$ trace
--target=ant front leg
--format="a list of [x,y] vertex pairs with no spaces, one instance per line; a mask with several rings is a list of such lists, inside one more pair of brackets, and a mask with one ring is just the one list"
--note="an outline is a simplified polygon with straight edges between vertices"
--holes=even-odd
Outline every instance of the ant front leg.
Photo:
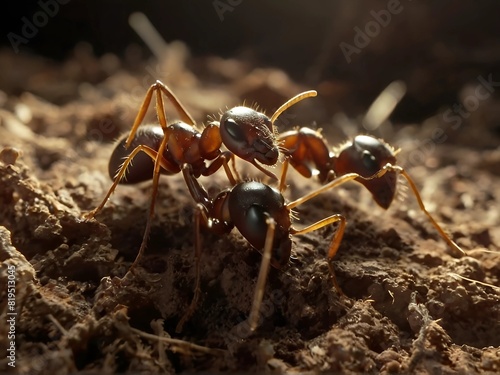
[[182,173],[189,191],[196,203],[195,218],[195,285],[193,298],[188,308],[176,327],[176,332],[180,332],[187,320],[191,317],[195,310],[201,293],[200,283],[201,273],[201,227],[202,223],[210,230],[215,233],[229,233],[234,226],[225,220],[221,220],[220,216],[223,215],[214,206],[214,201],[222,201],[225,199],[227,192],[220,193],[215,200],[210,199],[206,191],[193,174],[192,166],[189,164],[182,165]]
[[232,187],[242,180],[241,179],[235,167],[233,168],[236,175],[235,178],[232,172],[228,162],[230,160],[233,166],[235,166],[234,158],[235,160],[234,154],[226,151],[219,155],[209,166],[203,173],[204,176],[209,176],[213,174],[218,171],[222,167],[223,167]]
[[449,237],[426,209],[415,183],[405,170],[401,167],[388,163],[376,173],[369,177],[364,177],[357,173],[348,173],[337,178],[322,186],[308,194],[288,204],[290,209],[302,204],[309,200],[326,191],[343,184],[349,181],[358,180],[368,181],[380,178],[389,172],[394,172],[402,175],[407,181],[418,203],[420,208],[428,218],[439,234],[450,247],[458,258],[467,255],[465,251]]
[[356,173],[348,173],[337,178],[305,195],[298,199],[287,204],[288,209],[292,209],[295,207],[303,204],[313,198],[333,188],[341,185],[347,182],[352,181],[356,179],[362,177]]

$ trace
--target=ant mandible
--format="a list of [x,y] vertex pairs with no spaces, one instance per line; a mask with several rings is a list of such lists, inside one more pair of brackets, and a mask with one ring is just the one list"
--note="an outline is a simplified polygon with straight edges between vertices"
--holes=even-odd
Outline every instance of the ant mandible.
[[322,187],[300,198],[305,201],[331,188],[329,181],[336,177],[333,181],[348,175],[355,176],[354,180],[361,183],[368,189],[376,203],[386,210],[393,201],[395,195],[397,182],[397,175],[402,175],[408,183],[421,209],[456,256],[460,257],[466,255],[465,251],[450,238],[427,210],[420,195],[416,184],[406,171],[400,166],[396,165],[396,156],[399,151],[392,147],[384,141],[368,135],[359,135],[340,146],[336,152],[331,151],[327,142],[319,131],[303,127],[283,133],[278,138],[286,158],[284,164],[285,169],[290,163],[299,173],[308,178],[316,176],[321,183],[328,183]]
[[[236,185],[240,179],[235,168],[235,156],[248,162],[273,179],[278,179],[273,173],[264,168],[261,164],[272,166],[278,162],[279,151],[274,128],[274,123],[281,113],[303,99],[316,95],[316,91],[307,91],[297,95],[286,102],[269,118],[264,114],[248,107],[238,106],[223,113],[219,121],[210,123],[200,132],[196,127],[195,121],[170,89],[160,81],[156,81],[148,90],[129,134],[118,142],[110,158],[108,171],[113,183],[102,201],[94,210],[84,215],[88,221],[100,212],[119,183],[137,183],[152,179],[152,192],[148,216],[142,242],[135,260],[130,269],[134,269],[145,250],[151,227],[159,184],[160,173],[172,175],[188,169],[190,177],[210,176],[223,167],[231,184]],[[159,125],[146,125],[139,127],[143,121],[152,99],[154,93],[156,98],[156,111]],[[168,125],[164,104],[163,95],[168,98],[178,112],[181,120]],[[187,185],[192,180],[184,174]],[[235,178],[228,162],[232,162]],[[223,144],[228,151],[220,150]]]

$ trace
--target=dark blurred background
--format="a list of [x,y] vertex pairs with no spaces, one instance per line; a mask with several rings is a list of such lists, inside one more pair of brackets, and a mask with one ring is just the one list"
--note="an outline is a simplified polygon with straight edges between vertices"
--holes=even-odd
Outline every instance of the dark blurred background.
[[[97,56],[111,51],[121,57],[129,45],[134,43],[143,46],[145,53],[151,53],[128,24],[128,16],[137,10],[145,13],[167,41],[184,40],[194,56],[213,55],[225,57],[245,58],[262,67],[273,66],[284,70],[296,81],[315,87],[327,82],[334,83],[334,90],[346,90],[341,100],[346,110],[366,108],[378,93],[393,80],[400,79],[407,83],[409,92],[395,114],[403,120],[419,120],[435,112],[439,108],[456,102],[459,91],[465,84],[476,82],[479,75],[486,77],[491,73],[496,81],[500,81],[500,21],[500,2],[496,0],[484,0],[480,2],[462,1],[369,0],[365,1],[347,0],[282,1],[262,0],[189,0],[177,1],[155,0],[144,1],[120,0],[89,1],[77,0],[42,0],[34,1],[9,2],[7,11],[2,14],[2,47],[12,48],[14,34],[25,39],[16,46],[20,54],[36,54],[58,60],[68,58],[77,42],[85,41],[91,43]],[[26,21],[42,24],[34,36],[22,36]],[[43,16],[39,12],[54,13]]]

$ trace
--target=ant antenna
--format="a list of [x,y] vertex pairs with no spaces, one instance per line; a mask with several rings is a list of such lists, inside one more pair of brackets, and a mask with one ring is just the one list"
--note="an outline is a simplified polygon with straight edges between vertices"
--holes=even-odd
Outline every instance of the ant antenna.
[[[292,106],[306,98],[313,97],[317,97],[317,92],[314,90],[309,90],[298,94],[287,101],[277,109],[270,119],[270,120],[273,125],[277,118],[286,110]],[[280,180],[279,185],[279,191],[283,192],[286,186],[286,176],[288,168],[289,162],[288,158],[286,158],[284,163]]]
[[312,97],[316,97],[318,93],[314,90],[310,90],[302,93],[298,94],[290,99],[278,108],[275,112],[270,119],[272,124],[274,124],[275,120],[287,109],[306,98]]

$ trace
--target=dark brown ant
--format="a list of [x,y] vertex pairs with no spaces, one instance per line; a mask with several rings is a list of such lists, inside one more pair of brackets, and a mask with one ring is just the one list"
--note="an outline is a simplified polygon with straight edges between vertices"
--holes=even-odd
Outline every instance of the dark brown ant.
[[400,166],[396,165],[396,155],[400,150],[396,150],[384,141],[367,135],[358,135],[352,140],[345,143],[335,152],[331,150],[327,142],[320,132],[305,127],[283,133],[278,137],[286,158],[284,164],[285,170],[290,163],[299,173],[308,178],[316,176],[321,183],[327,184],[303,197],[297,202],[305,201],[331,188],[328,182],[332,180],[337,185],[339,180],[349,176],[348,180],[354,179],[364,185],[368,189],[376,203],[386,210],[393,201],[395,195],[398,175],[402,175],[407,181],[421,209],[441,236],[450,247],[455,255],[460,257],[467,254],[449,237],[426,209],[415,183],[405,170]]
[[[270,264],[276,269],[280,269],[287,265],[291,254],[292,245],[291,236],[303,234],[319,229],[332,223],[339,222],[339,226],[330,244],[328,252],[328,262],[334,285],[339,293],[343,295],[335,277],[331,261],[337,251],[342,239],[346,222],[345,217],[339,214],[334,214],[318,221],[301,229],[297,229],[292,226],[292,217],[291,210],[317,195],[286,203],[281,191],[263,183],[255,181],[237,183],[232,187],[221,192],[214,198],[210,198],[207,192],[190,171],[191,165],[184,165],[182,171],[191,193],[197,204],[195,214],[195,260],[196,274],[194,294],[192,301],[186,313],[179,322],[176,331],[180,331],[195,309],[201,292],[200,287],[201,225],[207,228],[212,232],[220,235],[230,232],[235,226],[243,237],[256,249],[262,253],[262,261],[257,282],[251,311],[248,320],[249,326],[252,331],[257,327],[260,309]],[[356,177],[352,173],[339,179],[330,182],[328,187],[332,188]],[[284,186],[286,170],[282,171],[280,186]]]
[[[315,91],[304,92],[292,98],[285,103],[269,118],[264,114],[250,108],[239,106],[226,111],[221,117],[219,122],[211,122],[200,132],[191,116],[170,89],[160,81],[156,81],[148,90],[129,134],[118,142],[110,158],[108,170],[110,176],[114,181],[100,205],[86,215],[86,219],[91,219],[100,212],[119,183],[137,183],[152,179],[152,194],[146,226],[139,251],[131,269],[136,266],[146,247],[151,226],[159,183],[160,173],[172,175],[189,169],[190,178],[185,177],[188,186],[193,177],[210,176],[223,167],[231,184],[235,185],[241,180],[235,169],[235,156],[247,161],[271,178],[278,179],[275,175],[260,164],[272,166],[278,162],[279,150],[273,124],[280,114],[291,106],[305,98],[316,95]],[[154,94],[156,98],[156,109],[159,125],[147,125],[141,126]],[[168,125],[164,107],[164,94],[176,108],[181,120]],[[233,172],[229,166],[229,161],[233,162]],[[229,151],[222,151],[222,144]]]

